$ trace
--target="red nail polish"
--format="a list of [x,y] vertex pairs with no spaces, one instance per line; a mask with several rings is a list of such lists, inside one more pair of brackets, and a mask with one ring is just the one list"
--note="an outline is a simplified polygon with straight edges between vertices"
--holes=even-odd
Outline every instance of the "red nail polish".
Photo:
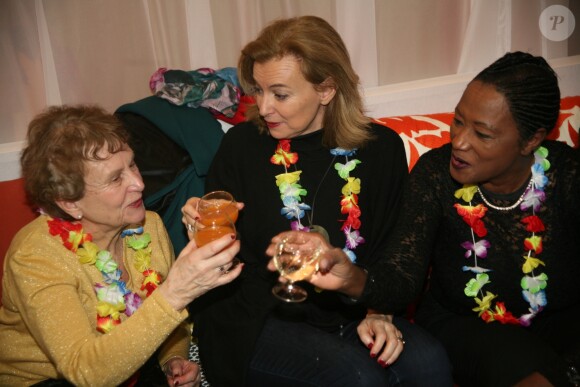
[[370,349],[372,349],[373,345],[373,343],[369,343],[368,345],[367,343],[367,348]]
[[383,367],[385,367],[386,363],[384,360],[380,359],[379,358],[378,363],[379,365]]
[[370,354],[371,358],[374,358],[378,355],[376,353],[372,353]]
[[174,386],[178,386],[179,385],[179,381],[175,380],[174,382]]

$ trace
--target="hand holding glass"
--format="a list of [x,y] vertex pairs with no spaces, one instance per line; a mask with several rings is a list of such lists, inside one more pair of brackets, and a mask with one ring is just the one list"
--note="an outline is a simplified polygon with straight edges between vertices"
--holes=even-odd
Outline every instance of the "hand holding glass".
[[306,290],[299,286],[294,284],[294,282],[303,280],[308,278],[316,272],[318,268],[318,263],[322,250],[319,242],[312,240],[300,240],[295,238],[291,240],[286,239],[277,245],[273,260],[274,264],[280,275],[288,280],[287,284],[280,282],[272,288],[272,292],[278,298],[287,302],[302,302],[307,298],[307,294]]

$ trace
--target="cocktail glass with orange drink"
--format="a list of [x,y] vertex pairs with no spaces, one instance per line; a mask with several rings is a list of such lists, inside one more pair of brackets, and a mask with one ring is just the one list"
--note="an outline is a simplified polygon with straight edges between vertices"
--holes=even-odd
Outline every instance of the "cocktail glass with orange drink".
[[228,219],[235,223],[238,217],[238,210],[236,202],[232,195],[225,191],[213,191],[200,198],[197,205],[197,210],[200,217],[199,221],[203,224],[220,223],[227,223]]

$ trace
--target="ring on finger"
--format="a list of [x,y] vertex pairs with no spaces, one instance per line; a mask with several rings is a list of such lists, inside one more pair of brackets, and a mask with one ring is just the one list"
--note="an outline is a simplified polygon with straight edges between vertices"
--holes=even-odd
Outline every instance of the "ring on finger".
[[397,338],[397,340],[403,344],[404,346],[405,342],[405,340],[404,342],[402,335],[398,335]]
[[218,267],[218,271],[222,274],[226,274],[228,273],[228,269],[226,269],[223,265]]
[[193,231],[193,226],[189,223],[187,223],[186,226],[186,228],[188,231],[193,233],[194,229]]

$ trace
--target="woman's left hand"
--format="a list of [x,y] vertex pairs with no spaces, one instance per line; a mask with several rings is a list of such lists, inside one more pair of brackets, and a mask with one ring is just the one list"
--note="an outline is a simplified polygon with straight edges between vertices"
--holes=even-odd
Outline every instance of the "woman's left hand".
[[358,325],[357,329],[360,339],[370,350],[370,356],[377,359],[377,361],[381,366],[386,367],[394,363],[397,359],[403,350],[405,342],[401,333],[392,322],[392,315],[370,314]]
[[201,374],[199,366],[197,363],[179,357],[175,357],[170,359],[164,364],[163,369],[167,378],[168,386],[176,386],[191,385],[195,387],[200,386],[201,378]]

